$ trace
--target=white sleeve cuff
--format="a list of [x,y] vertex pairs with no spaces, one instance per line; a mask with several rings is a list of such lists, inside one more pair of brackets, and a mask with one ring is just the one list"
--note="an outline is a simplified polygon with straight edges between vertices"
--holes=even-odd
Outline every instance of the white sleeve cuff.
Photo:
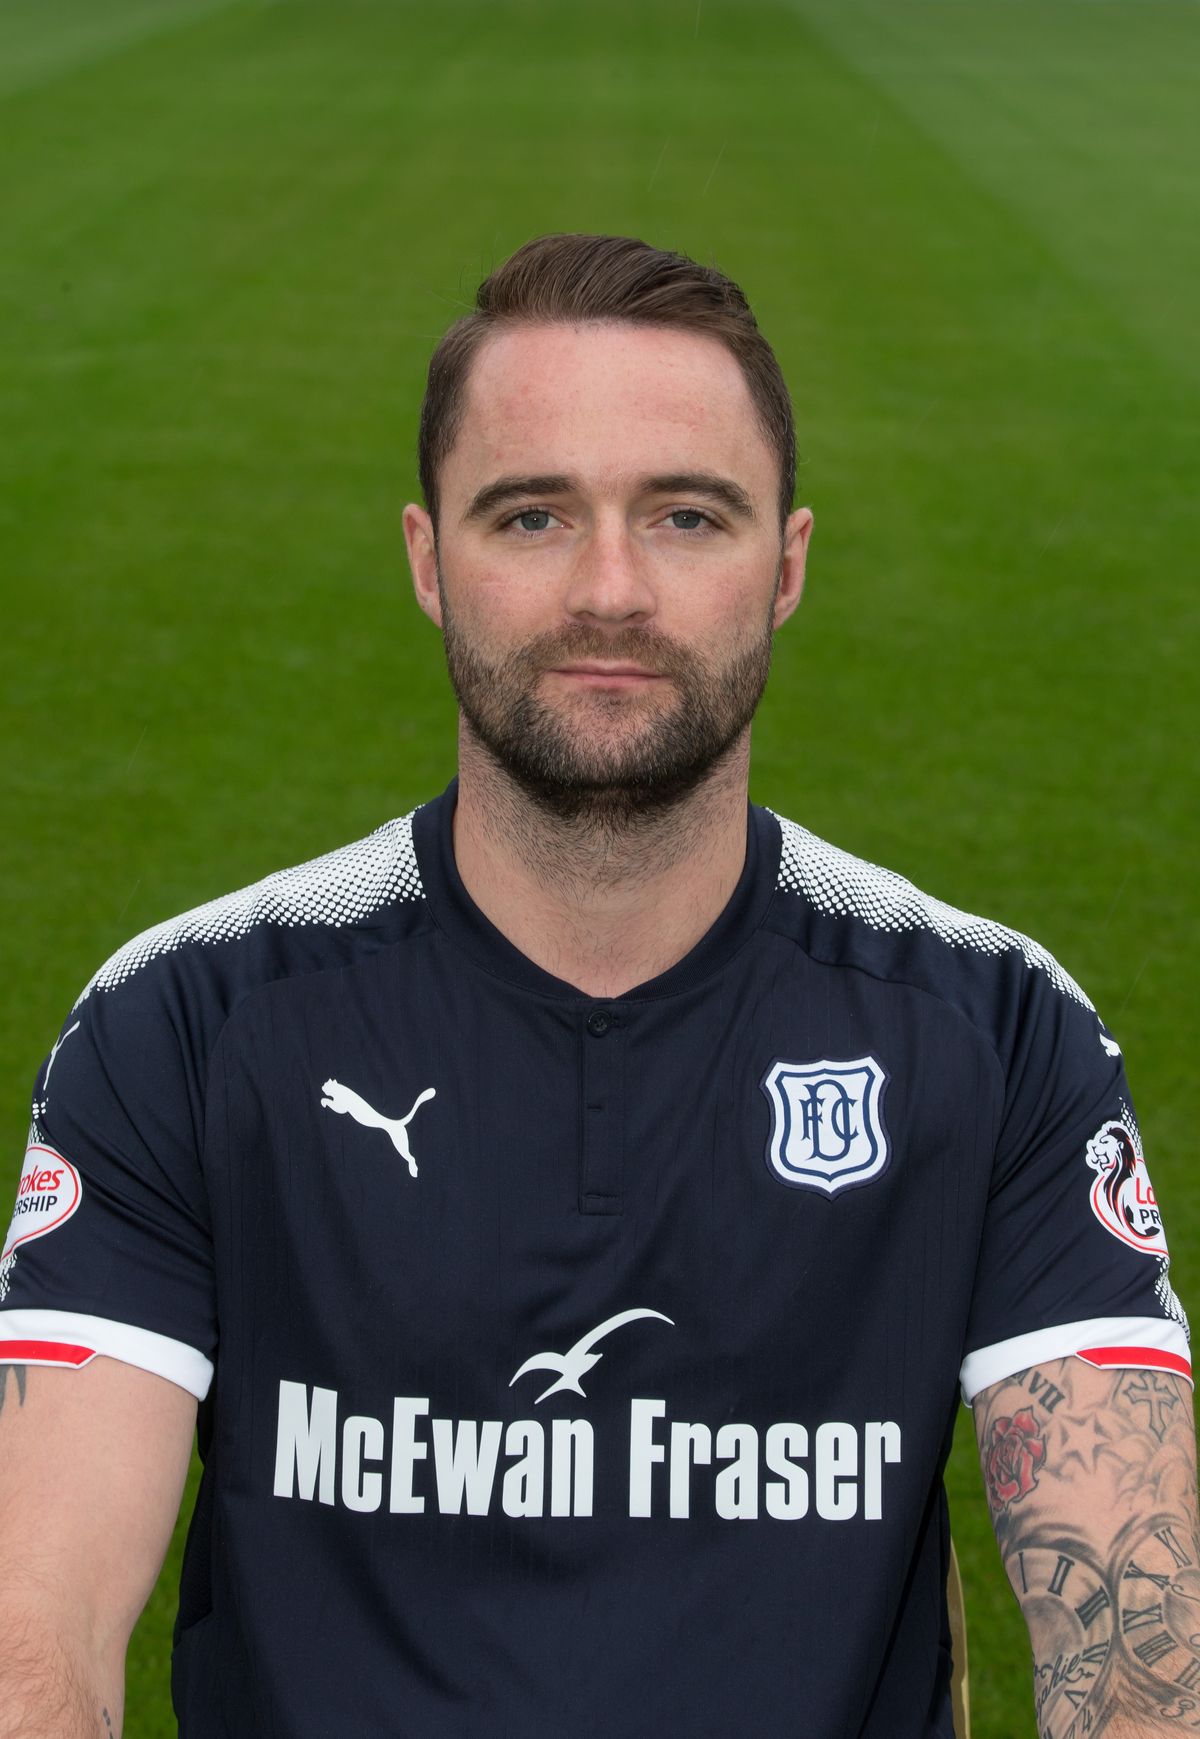
[[203,1401],[211,1384],[214,1368],[211,1360],[191,1346],[149,1330],[94,1316],[51,1310],[23,1309],[0,1312],[0,1362],[79,1368],[98,1355],[111,1357],[172,1381]]
[[959,1375],[964,1402],[969,1406],[980,1391],[1018,1372],[1048,1360],[1074,1355],[1099,1368],[1153,1368],[1183,1376],[1191,1384],[1193,1380],[1188,1341],[1183,1329],[1176,1321],[1161,1318],[1119,1317],[1090,1319],[1042,1329],[981,1348],[966,1355]]

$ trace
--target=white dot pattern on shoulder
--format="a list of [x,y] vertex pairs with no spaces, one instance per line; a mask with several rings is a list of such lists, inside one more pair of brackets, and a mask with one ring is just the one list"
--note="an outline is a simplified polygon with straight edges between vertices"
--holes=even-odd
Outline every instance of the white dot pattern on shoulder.
[[424,897],[412,839],[412,812],[380,826],[365,838],[303,863],[274,873],[253,884],[149,928],[119,948],[93,976],[77,999],[76,1008],[95,990],[109,990],[127,980],[156,957],[193,943],[210,944],[241,937],[263,923],[291,927],[314,925],[335,927],[353,923],[390,904]]
[[1123,1097],[1120,1102],[1120,1121],[1133,1143],[1135,1151],[1139,1156],[1143,1154],[1142,1138],[1134,1109],[1131,1103]]
[[1169,1277],[1170,1261],[1165,1257],[1160,1260],[1159,1276],[1155,1284],[1155,1296],[1163,1312],[1183,1329],[1185,1336],[1190,1344],[1190,1325],[1185,1308],[1174,1290]]
[[[1159,1273],[1155,1285],[1155,1297],[1164,1314],[1176,1322],[1182,1329],[1190,1345],[1190,1325],[1185,1308],[1173,1288],[1170,1278],[1170,1256],[1159,1257]],[[1136,1154],[1142,1156],[1144,1152],[1140,1130],[1133,1106],[1123,1098],[1120,1105],[1120,1120],[1132,1140]]]
[[1094,1012],[1094,1005],[1075,981],[1042,946],[1021,933],[984,918],[974,916],[927,895],[901,875],[858,858],[822,840],[798,824],[776,814],[783,837],[777,885],[784,890],[802,896],[817,910],[834,916],[849,915],[880,931],[929,930],[951,946],[997,956],[1018,949],[1029,967],[1043,972],[1058,991]]

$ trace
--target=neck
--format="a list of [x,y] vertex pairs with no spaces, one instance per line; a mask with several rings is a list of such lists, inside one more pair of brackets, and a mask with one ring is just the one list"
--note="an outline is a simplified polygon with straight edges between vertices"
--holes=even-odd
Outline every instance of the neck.
[[513,780],[464,723],[459,734],[459,783],[454,825],[454,855],[466,890],[479,909],[519,950],[545,970],[595,997],[616,996],[668,970],[700,940],[728,903],[745,863],[749,730],[691,793],[664,811],[614,821],[583,817],[565,820],[547,812]]

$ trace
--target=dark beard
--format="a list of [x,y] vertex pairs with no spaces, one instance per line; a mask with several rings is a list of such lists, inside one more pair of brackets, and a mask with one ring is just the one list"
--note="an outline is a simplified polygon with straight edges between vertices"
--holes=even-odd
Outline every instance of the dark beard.
[[[757,641],[731,662],[717,666],[651,631],[635,629],[609,636],[583,626],[541,636],[497,664],[489,664],[464,640],[447,608],[443,592],[443,632],[450,679],[467,724],[500,765],[544,812],[561,821],[581,821],[615,831],[668,810],[686,798],[725,756],[750,722],[767,684],[773,637],[769,621]],[[620,747],[590,746],[572,733],[570,722],[539,700],[535,692],[539,675],[564,663],[588,659],[627,660],[671,679],[676,691],[673,704],[655,712],[641,732]],[[592,694],[591,706],[619,717],[626,708],[626,696]]]

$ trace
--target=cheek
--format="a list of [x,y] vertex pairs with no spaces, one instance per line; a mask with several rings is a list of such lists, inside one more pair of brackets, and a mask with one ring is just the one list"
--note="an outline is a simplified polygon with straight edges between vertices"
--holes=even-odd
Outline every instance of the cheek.
[[472,572],[469,576],[458,574],[446,580],[446,601],[456,626],[471,637],[501,642],[520,637],[527,623],[536,616],[543,603],[527,576],[520,576],[495,565]]
[[706,657],[719,661],[727,657],[732,649],[749,647],[767,635],[771,629],[773,594],[772,589],[764,589],[757,579],[751,581],[728,573],[721,581],[681,589],[678,595],[660,608],[657,625],[664,634],[689,643]]

